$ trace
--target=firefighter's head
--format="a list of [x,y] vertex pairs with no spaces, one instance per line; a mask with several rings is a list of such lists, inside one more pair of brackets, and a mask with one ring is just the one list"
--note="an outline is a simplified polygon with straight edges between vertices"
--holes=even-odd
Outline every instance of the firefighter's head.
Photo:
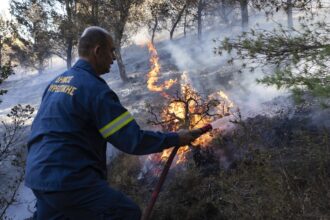
[[78,49],[78,53],[80,58],[88,61],[92,65],[94,69],[97,74],[101,75],[110,71],[110,67],[115,59],[115,48],[113,40],[110,34],[105,29],[96,26],[92,26],[85,29],[82,35],[79,40]]

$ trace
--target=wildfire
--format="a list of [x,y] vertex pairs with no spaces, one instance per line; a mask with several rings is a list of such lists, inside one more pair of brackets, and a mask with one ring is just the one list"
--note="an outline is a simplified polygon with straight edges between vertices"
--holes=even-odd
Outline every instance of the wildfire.
[[[233,107],[233,104],[222,90],[211,95],[205,100],[194,90],[190,84],[186,84],[187,80],[187,76],[184,74],[185,82],[181,84],[181,95],[178,97],[174,97],[169,100],[169,104],[165,107],[161,113],[161,117],[164,121],[168,122],[165,128],[167,130],[176,131],[180,129],[187,129],[200,128],[208,124],[217,119],[229,114],[229,110]],[[196,139],[192,144],[192,146],[203,148],[209,146],[213,138],[212,133],[207,133]],[[191,146],[182,146],[177,153],[178,157],[176,163],[177,164],[181,163],[187,160],[186,155],[191,150]],[[161,157],[163,161],[167,160],[172,149],[164,150]],[[208,114],[208,113],[212,110],[212,114]]]
[[228,96],[222,91],[219,91],[218,93],[221,98],[223,98],[224,102],[225,101],[228,108],[233,108],[234,106],[233,102],[229,100]]
[[150,61],[151,65],[151,69],[149,73],[148,74],[148,78],[147,85],[149,90],[152,91],[157,92],[161,92],[165,89],[168,89],[174,85],[177,81],[172,79],[165,81],[163,85],[156,85],[156,84],[158,81],[158,79],[160,71],[160,67],[158,54],[156,49],[152,43],[150,42],[148,42],[147,47],[148,45],[148,49],[151,55]]
[[[224,116],[230,114],[229,110],[235,105],[231,102],[226,94],[222,91],[217,92],[210,95],[204,100],[191,85],[188,77],[186,73],[183,73],[181,79],[180,92],[175,96],[166,96],[168,103],[162,110],[160,115],[163,122],[162,126],[164,130],[173,131],[177,131],[180,129],[191,129],[203,127],[216,119]],[[172,79],[167,81],[162,85],[156,86],[160,70],[160,66],[158,62],[159,59],[155,47],[150,43],[147,44],[151,55],[150,61],[152,65],[152,68],[148,75],[148,88],[150,91],[163,92],[164,89],[168,89],[178,81]],[[213,138],[211,133],[207,133],[196,139],[192,144],[193,147],[208,147]],[[179,164],[187,160],[186,155],[191,150],[191,146],[183,146],[178,150],[177,155],[176,164]],[[160,157],[160,161],[166,161],[171,153],[172,149],[168,149],[163,151]]]

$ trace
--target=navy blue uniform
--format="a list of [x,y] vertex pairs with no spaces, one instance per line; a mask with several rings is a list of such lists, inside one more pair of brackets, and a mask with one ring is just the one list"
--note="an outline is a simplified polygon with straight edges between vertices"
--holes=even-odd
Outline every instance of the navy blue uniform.
[[[80,59],[71,69],[65,72],[51,82],[44,92],[41,105],[32,125],[30,137],[28,143],[28,152],[25,182],[26,186],[34,190],[39,203],[49,200],[49,191],[54,198],[54,192],[64,192],[69,193],[89,190],[99,191],[105,189],[107,173],[106,162],[106,145],[107,141],[120,150],[130,154],[140,155],[159,152],[169,147],[178,145],[178,135],[174,133],[164,133],[141,130],[131,114],[121,104],[116,94],[112,91],[104,80],[95,74],[90,63]],[[103,190],[105,197],[101,201],[112,196],[114,200],[122,199],[124,207],[126,199],[122,193],[110,193],[115,190],[109,188],[108,190]],[[41,206],[49,205],[63,213],[66,213],[50,201]],[[97,200],[90,203],[97,204]]]

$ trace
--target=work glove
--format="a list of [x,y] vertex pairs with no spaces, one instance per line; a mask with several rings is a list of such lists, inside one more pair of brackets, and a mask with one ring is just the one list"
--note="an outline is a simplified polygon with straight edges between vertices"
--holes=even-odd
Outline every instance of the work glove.
[[196,129],[192,130],[180,130],[177,132],[179,137],[179,146],[184,146],[190,144],[192,142],[204,133],[201,129]]

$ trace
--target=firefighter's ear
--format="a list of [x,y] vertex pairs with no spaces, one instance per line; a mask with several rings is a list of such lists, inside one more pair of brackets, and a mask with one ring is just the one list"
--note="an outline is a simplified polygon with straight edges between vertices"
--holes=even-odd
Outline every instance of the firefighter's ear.
[[100,55],[100,45],[96,45],[93,50],[94,55],[96,56]]

